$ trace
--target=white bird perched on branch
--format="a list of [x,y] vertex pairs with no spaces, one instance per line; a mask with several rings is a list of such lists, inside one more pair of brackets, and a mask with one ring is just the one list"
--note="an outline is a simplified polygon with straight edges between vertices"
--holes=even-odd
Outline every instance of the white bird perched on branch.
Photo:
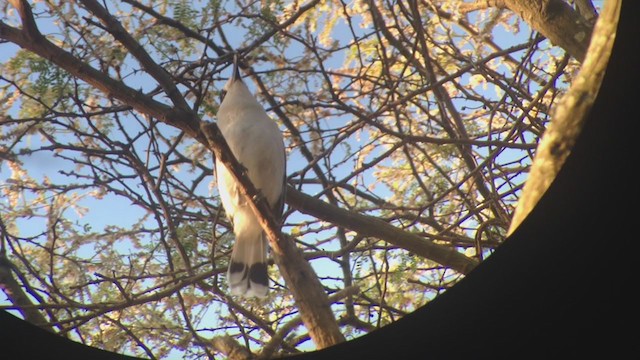
[[[241,79],[238,55],[234,55],[234,67],[232,75],[224,88],[222,100],[217,115],[217,125],[236,159],[246,168],[248,177],[256,188],[267,200],[278,223],[284,207],[284,187],[286,159],[282,134],[277,125],[268,115]],[[231,293],[235,295],[265,297],[268,291],[267,260],[267,240],[257,217],[244,196],[240,194],[236,181],[224,164],[216,159],[216,174],[220,197],[236,237],[227,274]]]

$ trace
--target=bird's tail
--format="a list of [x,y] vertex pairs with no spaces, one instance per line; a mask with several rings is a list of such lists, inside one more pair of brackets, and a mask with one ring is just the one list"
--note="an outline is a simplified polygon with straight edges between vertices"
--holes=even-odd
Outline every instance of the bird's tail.
[[267,254],[267,241],[263,233],[259,233],[257,237],[245,238],[237,237],[235,241],[227,274],[230,290],[233,295],[264,297],[268,294]]

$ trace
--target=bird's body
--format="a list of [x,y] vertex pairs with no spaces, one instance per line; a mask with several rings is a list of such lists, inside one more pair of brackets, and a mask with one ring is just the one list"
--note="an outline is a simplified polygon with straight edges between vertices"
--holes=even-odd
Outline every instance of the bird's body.
[[[234,74],[225,87],[226,93],[217,114],[217,125],[236,159],[246,168],[249,179],[265,198],[278,218],[282,212],[284,179],[286,162],[282,134],[277,125],[267,114],[240,78],[236,63]],[[268,288],[267,265],[267,241],[257,217],[239,190],[234,178],[224,164],[216,160],[216,176],[221,200],[227,214],[233,225],[235,240],[228,272],[228,282],[232,294],[248,296],[266,296]]]

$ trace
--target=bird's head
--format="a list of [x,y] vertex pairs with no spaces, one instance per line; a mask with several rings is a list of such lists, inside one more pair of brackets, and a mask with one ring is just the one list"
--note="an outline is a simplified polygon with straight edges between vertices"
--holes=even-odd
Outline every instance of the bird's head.
[[233,70],[231,76],[225,85],[221,93],[221,101],[219,111],[219,115],[229,111],[234,112],[243,111],[247,109],[259,108],[262,109],[257,100],[242,79],[240,72],[240,63],[239,54],[235,53],[233,59]]
[[224,86],[221,93],[220,97],[220,101],[223,102],[229,93],[236,93],[244,90],[248,90],[242,79],[240,72],[240,65],[239,54],[235,53],[233,57],[233,66],[232,75]]

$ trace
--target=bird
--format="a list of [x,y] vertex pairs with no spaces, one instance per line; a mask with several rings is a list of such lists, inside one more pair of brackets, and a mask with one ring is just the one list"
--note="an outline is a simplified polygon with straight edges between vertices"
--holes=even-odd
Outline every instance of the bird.
[[[286,178],[286,156],[283,135],[278,126],[269,116],[241,78],[239,54],[235,53],[232,74],[221,92],[221,101],[217,114],[217,124],[233,155],[246,170],[247,175],[255,187],[268,203],[279,226],[284,207],[284,189]],[[261,298],[267,296],[269,283],[267,268],[268,242],[256,214],[250,206],[246,197],[239,192],[239,186],[229,170],[223,163],[216,159],[215,163],[216,179],[221,203],[232,226],[235,237],[227,274],[229,288],[232,295]]]

